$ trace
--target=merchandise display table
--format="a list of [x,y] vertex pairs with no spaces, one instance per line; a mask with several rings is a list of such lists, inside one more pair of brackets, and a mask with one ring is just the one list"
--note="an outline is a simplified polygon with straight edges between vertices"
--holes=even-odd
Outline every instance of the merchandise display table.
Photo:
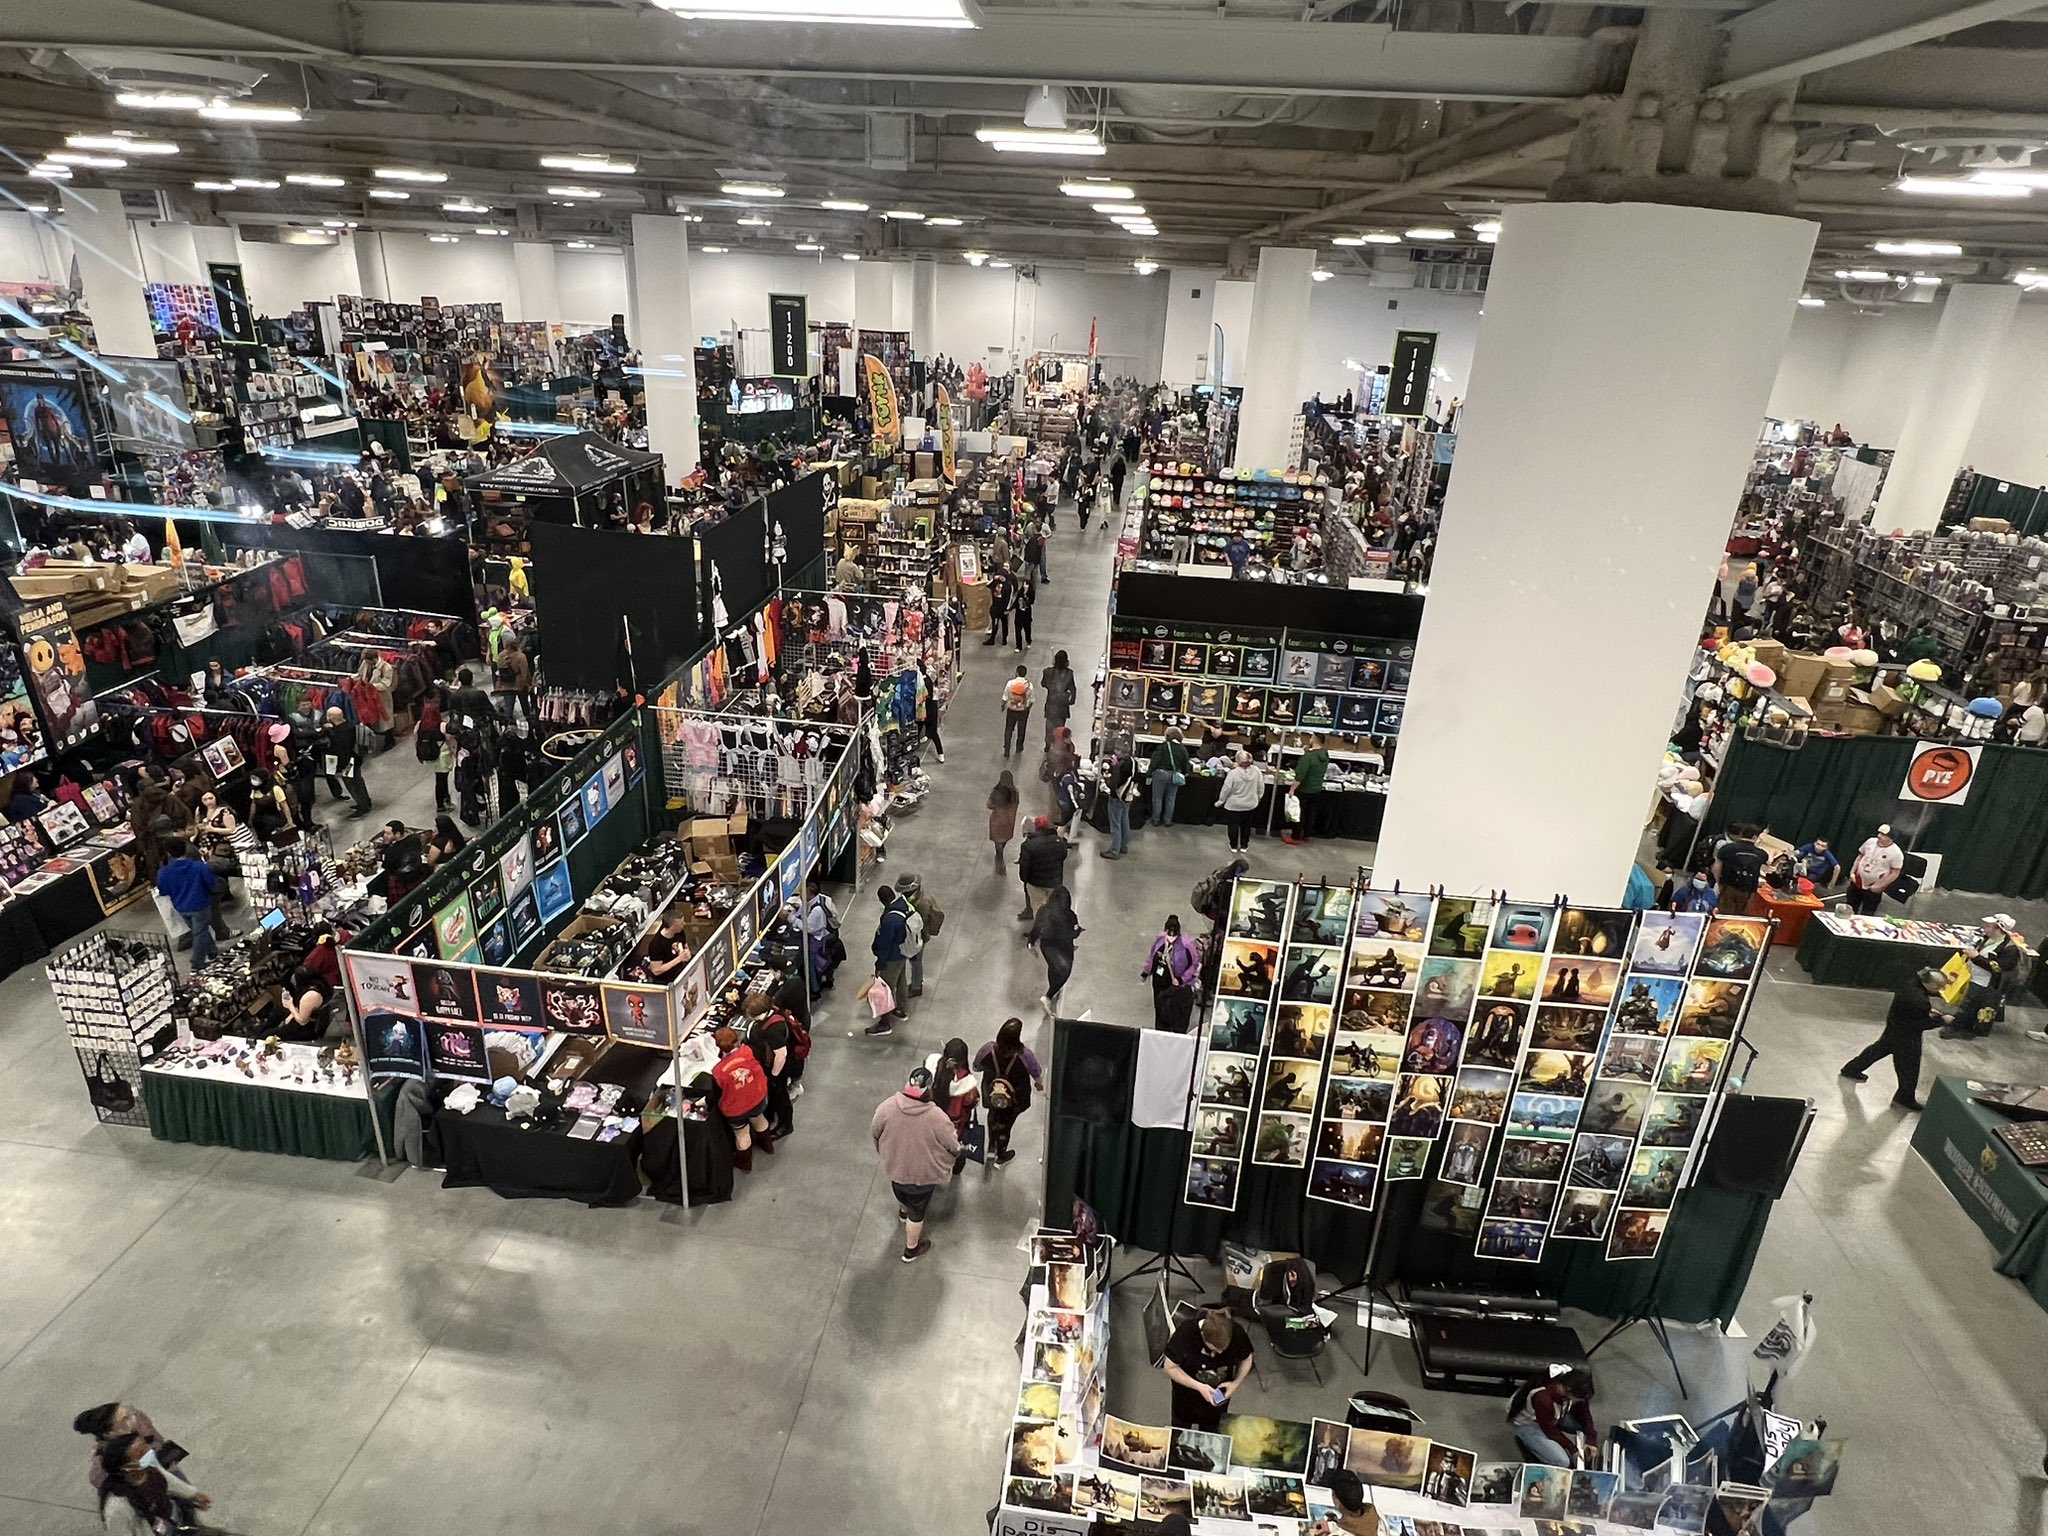
[[1910,920],[1846,917],[1823,911],[1812,916],[1797,950],[1797,961],[1815,984],[1893,990],[1925,966],[1941,967],[1958,950],[1968,950],[1980,937],[1976,928]]
[[1970,1098],[1968,1079],[1940,1076],[1926,1095],[1926,1106],[1912,1139],[1912,1146],[1995,1246],[1997,1273],[2018,1279],[2041,1306],[2048,1309],[2048,1183],[2020,1164],[1994,1132],[2007,1118]]
[[484,1103],[465,1115],[441,1108],[433,1118],[446,1171],[443,1188],[486,1187],[507,1198],[570,1197],[592,1206],[623,1205],[637,1198],[642,1189],[638,1166],[643,1134],[638,1128],[609,1142],[577,1139],[555,1130],[530,1131],[513,1127],[501,1109]]
[[[144,1067],[141,1076],[151,1134],[158,1139],[347,1161],[376,1155],[369,1103],[359,1083],[344,1086],[246,1078],[233,1066]],[[378,1091],[378,1113],[388,1141],[397,1085],[389,1083]]]
[[8,975],[57,951],[70,940],[100,923],[105,916],[88,869],[83,864],[77,869],[33,891],[17,895],[0,906],[0,976]]
[[[1330,793],[1327,798],[1333,836],[1376,842],[1383,822],[1387,795],[1375,791],[1357,790]],[[1221,776],[1193,775],[1177,792],[1174,811],[1175,825],[1216,826],[1223,822],[1215,804],[1222,784]],[[1141,780],[1141,796],[1131,806],[1131,826],[1134,833],[1148,823],[1151,809],[1150,784],[1148,778]],[[1088,825],[1105,834],[1108,829],[1107,796],[1097,794],[1087,816]],[[1263,831],[1277,813],[1273,805],[1274,791],[1270,785],[1257,810],[1254,826]],[[1281,830],[1276,824],[1274,836]]]
[[1827,903],[1819,896],[1775,896],[1763,887],[1753,896],[1750,915],[1777,921],[1773,946],[1796,947],[1801,943],[1812,917],[1826,908]]

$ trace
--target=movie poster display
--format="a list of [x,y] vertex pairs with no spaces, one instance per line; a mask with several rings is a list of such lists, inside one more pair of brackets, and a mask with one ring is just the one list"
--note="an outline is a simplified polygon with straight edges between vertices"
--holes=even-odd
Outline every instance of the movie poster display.
[[84,388],[76,374],[22,366],[0,367],[0,418],[11,441],[17,475],[25,488],[83,498],[104,479],[104,468],[96,448]]
[[1184,1194],[1185,1203],[1225,1210],[1235,1209],[1243,1164],[1265,1096],[1264,1076],[1269,1024],[1278,988],[1281,951],[1288,936],[1294,890],[1283,882],[1240,879],[1232,887],[1217,985],[1199,1070],[1196,1117]]
[[44,760],[48,754],[42,723],[30,701],[28,685],[19,649],[10,642],[0,641],[0,772],[11,772]]
[[62,600],[25,606],[16,618],[27,690],[42,720],[45,746],[48,754],[70,750],[96,731],[100,720],[86,677],[85,660]]

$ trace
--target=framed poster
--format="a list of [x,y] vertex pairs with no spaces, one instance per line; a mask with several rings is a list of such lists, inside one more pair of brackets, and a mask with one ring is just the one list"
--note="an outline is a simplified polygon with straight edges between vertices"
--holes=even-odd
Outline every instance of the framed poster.
[[434,1077],[488,1085],[492,1081],[483,1029],[476,1024],[431,1019],[424,1021],[428,1059]]
[[475,1020],[478,1016],[476,991],[472,971],[458,964],[421,962],[413,966],[414,991],[419,1000],[419,1012],[424,1016],[439,1019]]
[[521,1029],[546,1028],[549,1022],[543,1014],[540,979],[523,973],[487,970],[478,972],[475,977],[482,1022],[499,1027]]
[[31,703],[19,650],[12,642],[0,642],[0,772],[10,772],[43,760],[47,753],[41,721]]
[[530,831],[520,835],[509,850],[501,858],[498,872],[501,889],[508,900],[526,887],[533,878],[535,863],[534,835]]
[[543,924],[551,922],[574,903],[574,895],[566,859],[562,859],[538,871],[532,883],[531,899],[538,902],[539,921]]
[[601,1034],[605,1032],[605,1018],[599,984],[578,979],[541,977],[538,982],[542,1022],[547,1027],[577,1034]]
[[368,1056],[368,1072],[373,1081],[396,1077],[426,1080],[428,1069],[425,1030],[420,1020],[407,1014],[387,1009],[371,1009],[363,1014],[363,1033]]
[[475,928],[467,894],[463,893],[438,911],[433,918],[434,940],[439,956],[444,959],[457,959],[466,950],[474,948],[476,943]]
[[86,676],[84,655],[72,629],[64,602],[56,601],[24,607],[15,620],[25,667],[28,692],[41,716],[47,751],[62,751],[72,748],[98,730],[99,717]]
[[601,987],[606,1030],[613,1039],[632,1044],[668,1050],[673,1046],[673,1017],[670,994],[665,987],[605,982]]

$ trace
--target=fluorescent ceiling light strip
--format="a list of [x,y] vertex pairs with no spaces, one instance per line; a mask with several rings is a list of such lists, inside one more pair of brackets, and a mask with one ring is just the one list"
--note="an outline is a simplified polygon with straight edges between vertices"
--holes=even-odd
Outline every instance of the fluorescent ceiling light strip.
[[637,163],[592,155],[547,155],[539,158],[540,168],[592,175],[631,175],[637,172]]
[[728,196],[755,198],[780,199],[785,196],[785,189],[772,183],[741,181],[729,181],[721,184],[721,191]]
[[287,106],[268,106],[215,100],[199,108],[200,117],[216,121],[295,123],[302,121],[303,115],[299,109]]
[[445,172],[407,167],[380,167],[373,170],[373,178],[382,181],[435,185],[445,183],[448,178]]
[[1878,241],[1871,247],[1877,254],[1917,257],[1956,257],[1962,255],[1962,247],[1955,243],[1939,241],[1906,240],[1902,241]]
[[168,141],[148,140],[117,134],[75,134],[67,137],[66,146],[73,149],[108,151],[138,156],[157,156],[174,155],[180,152],[179,146]]
[[871,25],[968,29],[978,26],[978,18],[966,0],[656,0],[681,18],[692,20]]
[[1135,192],[1131,187],[1104,181],[1081,180],[1060,182],[1060,189],[1063,194],[1073,197],[1094,200],[1129,200],[1135,198]]
[[149,110],[173,110],[198,112],[208,104],[204,98],[189,92],[140,90],[119,93],[115,98],[118,105],[132,109]]
[[2032,189],[2031,185],[1937,177],[1903,176],[1893,185],[1893,189],[1906,194],[1986,199],[2017,199],[2029,197]]
[[822,209],[839,212],[869,212],[869,204],[860,201],[839,199],[827,199],[821,201],[819,205]]
[[1111,201],[1092,204],[1093,210],[1117,218],[1127,216],[1144,217],[1147,211],[1143,206],[1135,203],[1123,203]]
[[284,179],[288,184],[319,188],[340,188],[347,184],[345,178],[338,176],[321,173],[288,173]]
[[601,198],[604,194],[600,190],[578,186],[551,186],[546,189],[549,196],[569,200],[593,200]]

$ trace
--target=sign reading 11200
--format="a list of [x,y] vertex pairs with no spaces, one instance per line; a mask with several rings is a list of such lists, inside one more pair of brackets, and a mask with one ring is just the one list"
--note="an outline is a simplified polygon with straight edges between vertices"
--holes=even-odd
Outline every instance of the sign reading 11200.
[[1384,412],[1386,416],[1420,418],[1429,416],[1429,395],[1438,332],[1401,330],[1397,335]]

